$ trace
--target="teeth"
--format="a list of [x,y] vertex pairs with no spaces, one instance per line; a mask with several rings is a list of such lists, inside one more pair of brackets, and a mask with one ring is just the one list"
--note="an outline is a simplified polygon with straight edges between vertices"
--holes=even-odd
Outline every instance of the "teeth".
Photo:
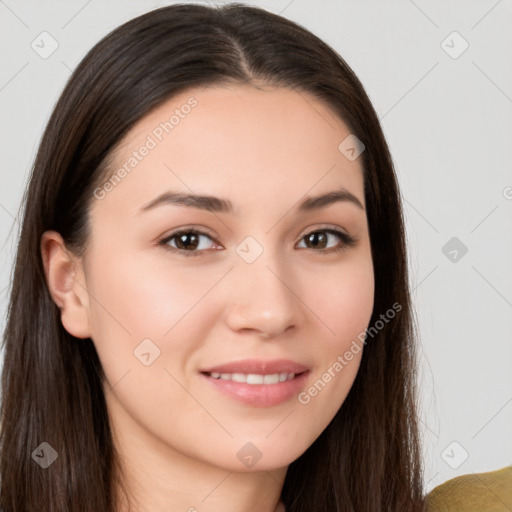
[[256,374],[251,374],[233,373],[235,374],[211,372],[210,377],[222,380],[232,380],[236,382],[245,383],[254,385],[261,384],[276,384],[287,380],[291,380],[295,377],[295,373],[278,373],[266,375]]
[[263,375],[253,374],[248,374],[246,377],[246,382],[249,384],[263,384],[264,382],[264,377]]
[[266,384],[275,384],[279,383],[279,374],[273,374],[269,375],[265,375],[263,378],[263,383]]

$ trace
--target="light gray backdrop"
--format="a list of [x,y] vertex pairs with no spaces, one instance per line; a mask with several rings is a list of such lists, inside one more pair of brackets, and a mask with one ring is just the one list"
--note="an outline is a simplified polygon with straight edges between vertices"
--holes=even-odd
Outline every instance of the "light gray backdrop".
[[[392,151],[404,199],[415,306],[420,330],[422,425],[426,471],[425,490],[461,474],[493,470],[512,463],[512,74],[512,4],[511,0],[451,1],[404,0],[388,1],[332,1],[280,0],[251,2],[302,24],[335,48],[348,62],[365,86],[377,110]],[[3,332],[14,255],[18,234],[18,211],[24,186],[44,127],[51,110],[72,70],[86,53],[104,35],[128,19],[170,2],[79,0],[68,1],[0,0],[0,37],[3,50],[0,74],[0,156],[1,160],[0,223],[1,254],[0,301]]]

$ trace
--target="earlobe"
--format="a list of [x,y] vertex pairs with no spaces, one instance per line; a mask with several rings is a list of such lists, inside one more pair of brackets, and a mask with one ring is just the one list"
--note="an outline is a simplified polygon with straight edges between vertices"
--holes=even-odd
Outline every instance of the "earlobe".
[[72,335],[79,338],[90,338],[89,305],[89,297],[81,260],[72,254],[66,247],[61,235],[55,231],[47,231],[42,235],[40,247],[44,270],[49,291],[54,301],[61,311],[61,321],[65,329]]

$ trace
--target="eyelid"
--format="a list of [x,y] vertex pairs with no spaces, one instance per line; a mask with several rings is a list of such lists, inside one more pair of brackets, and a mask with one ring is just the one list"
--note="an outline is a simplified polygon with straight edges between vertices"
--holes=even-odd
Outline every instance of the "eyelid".
[[331,224],[321,224],[319,225],[315,225],[307,227],[302,233],[299,238],[300,241],[306,234],[308,234],[319,231],[327,231],[331,230],[334,231],[341,232],[347,236],[347,237],[354,238],[353,236],[349,234],[347,230],[337,225]]
[[208,236],[217,243],[216,236],[211,230],[205,227],[196,225],[187,225],[171,230],[168,234],[158,238],[160,241],[165,239],[166,240],[180,233],[185,232],[194,232],[199,234]]
[[[213,239],[216,243],[219,243],[212,231],[205,227],[196,225],[187,225],[180,227],[173,230],[167,235],[158,239],[162,240],[170,238],[182,232],[192,231],[196,233],[208,236]],[[298,238],[301,239],[307,234],[317,231],[322,230],[329,230],[342,231],[346,235],[355,238],[344,229],[337,225],[331,224],[321,224],[317,226],[313,225],[308,227],[303,230]]]

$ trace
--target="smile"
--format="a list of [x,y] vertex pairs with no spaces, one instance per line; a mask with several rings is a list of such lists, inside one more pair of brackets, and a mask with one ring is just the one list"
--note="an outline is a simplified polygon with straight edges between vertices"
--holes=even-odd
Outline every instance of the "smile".
[[225,380],[230,380],[235,382],[244,383],[252,385],[269,384],[276,384],[294,379],[295,375],[294,373],[286,373],[286,372],[262,375],[262,374],[227,373],[226,373],[211,372],[205,374],[214,379]]

